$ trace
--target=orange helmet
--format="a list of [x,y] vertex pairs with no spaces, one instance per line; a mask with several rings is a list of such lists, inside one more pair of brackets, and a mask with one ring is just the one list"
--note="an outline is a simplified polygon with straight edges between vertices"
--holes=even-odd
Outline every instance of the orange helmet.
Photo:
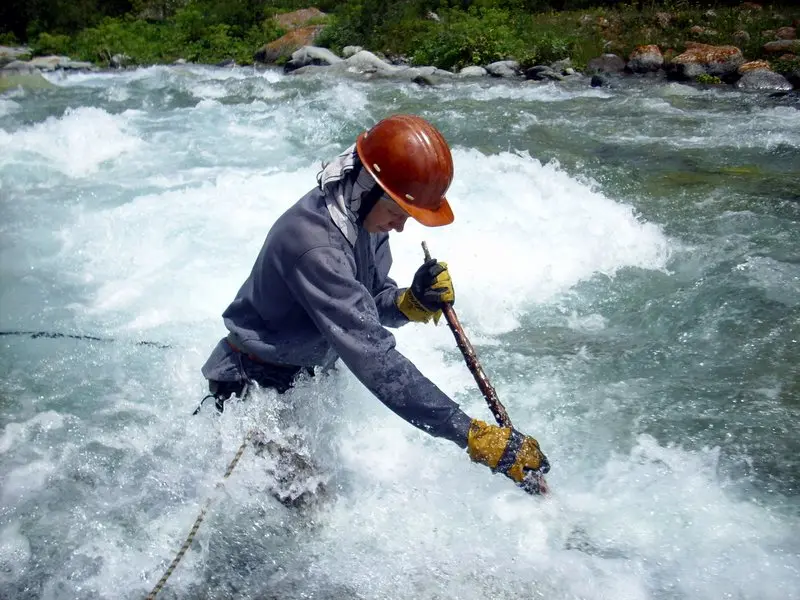
[[414,115],[394,115],[381,121],[358,137],[356,145],[357,152],[364,166],[386,193],[412,217],[425,226],[441,226],[453,222],[454,216],[445,195],[452,181],[454,172],[452,156],[448,145],[440,132],[426,120]]

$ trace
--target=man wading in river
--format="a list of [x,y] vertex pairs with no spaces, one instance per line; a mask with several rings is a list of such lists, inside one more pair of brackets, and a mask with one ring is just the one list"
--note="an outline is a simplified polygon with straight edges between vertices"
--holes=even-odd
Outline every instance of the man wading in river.
[[548,472],[549,465],[536,440],[508,427],[500,427],[472,419],[395,348],[395,337],[384,327],[399,327],[411,321],[425,323],[438,319],[445,304],[454,302],[454,290],[446,264],[429,259],[417,271],[409,288],[399,288],[388,275],[392,263],[388,231],[402,232],[409,216],[428,227],[448,225],[455,219],[445,194],[453,178],[453,163],[449,146],[436,128],[418,116],[398,115],[385,119],[358,137],[357,142],[324,167],[318,178],[318,185],[290,208],[272,225],[250,275],[222,316],[229,333],[217,344],[202,370],[220,412],[231,395],[243,398],[254,384],[282,393],[291,388],[297,376],[341,358],[354,375],[383,403],[404,420],[434,436],[445,438],[468,450],[470,458],[521,483],[527,471]]

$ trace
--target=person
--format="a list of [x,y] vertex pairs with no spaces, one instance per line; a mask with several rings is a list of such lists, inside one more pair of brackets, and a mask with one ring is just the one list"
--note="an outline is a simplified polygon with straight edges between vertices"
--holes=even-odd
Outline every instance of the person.
[[219,411],[232,396],[244,398],[253,385],[285,393],[302,373],[313,373],[315,368],[331,366],[337,358],[388,408],[417,428],[466,448],[471,459],[522,484],[527,472],[546,473],[550,467],[536,440],[511,428],[498,427],[470,417],[396,349],[394,336],[386,327],[399,327],[410,322],[426,323],[438,318],[445,303],[455,302],[454,288],[446,263],[430,259],[417,270],[409,287],[400,289],[389,275],[392,259],[389,243],[389,231],[402,232],[409,216],[425,226],[436,227],[452,223],[455,217],[445,195],[453,178],[453,161],[447,141],[431,123],[417,116],[401,114],[386,118],[358,136],[356,143],[322,168],[315,187],[280,216],[270,230],[250,274],[222,316],[228,333],[216,346],[202,369]]

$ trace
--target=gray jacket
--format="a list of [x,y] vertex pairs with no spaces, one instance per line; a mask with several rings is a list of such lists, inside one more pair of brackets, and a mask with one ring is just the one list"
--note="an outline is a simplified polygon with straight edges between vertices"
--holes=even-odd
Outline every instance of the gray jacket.
[[[397,327],[409,322],[394,303],[401,291],[388,274],[392,262],[387,233],[371,234],[360,228],[353,247],[333,222],[326,206],[324,193],[316,187],[284,213],[271,228],[249,276],[223,315],[224,322],[239,347],[264,361],[301,366],[328,365],[338,355],[356,377],[385,405],[408,422],[432,435],[446,438],[466,448],[470,418],[396,349],[394,336],[383,326]],[[243,378],[235,352],[223,338],[201,369],[208,380],[233,381]]]

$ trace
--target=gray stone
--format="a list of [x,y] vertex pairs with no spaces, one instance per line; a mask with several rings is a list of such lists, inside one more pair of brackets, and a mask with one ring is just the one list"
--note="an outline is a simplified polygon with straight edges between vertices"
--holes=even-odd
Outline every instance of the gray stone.
[[488,74],[487,70],[482,67],[478,66],[467,66],[460,70],[458,74],[461,77],[482,77]]
[[12,69],[0,69],[0,94],[10,89],[20,88],[28,90],[45,89],[56,87],[50,82],[35,68],[32,72],[20,73]]
[[10,63],[18,60],[22,57],[27,57],[31,52],[30,48],[22,46],[23,47],[0,46],[0,68]]
[[19,75],[24,75],[38,73],[38,71],[34,66],[27,62],[16,60],[5,65],[0,72],[7,76],[12,74]]
[[520,73],[518,61],[509,60],[504,61],[498,61],[485,66],[485,68],[489,74],[495,77],[508,78],[517,77]]
[[625,61],[620,57],[615,54],[608,53],[590,60],[587,65],[587,74],[606,73],[621,73],[625,68]]
[[117,69],[122,68],[129,64],[131,59],[128,55],[124,54],[116,54],[112,56],[109,62],[109,66]]
[[392,65],[381,59],[374,54],[365,50],[361,50],[345,60],[348,66],[348,70],[353,70],[357,72],[384,72],[384,73],[397,71],[399,68]]
[[70,61],[69,57],[52,55],[50,56],[42,56],[36,57],[29,61],[28,61],[30,65],[42,71],[54,71]]
[[631,57],[627,64],[627,69],[634,73],[647,73],[657,71],[663,67],[664,61],[663,55],[659,52],[641,52]]
[[783,75],[764,69],[749,71],[743,74],[741,78],[736,82],[735,87],[739,89],[752,90],[788,91],[793,89],[793,85]]
[[572,68],[572,63],[570,58],[566,58],[553,62],[550,66],[554,72],[564,74],[568,74],[567,71]]
[[360,46],[356,46],[350,45],[352,46],[345,46],[342,50],[342,57],[345,59],[349,58],[364,49]]
[[311,65],[320,66],[328,66],[342,62],[342,59],[326,48],[322,48],[313,46],[305,46],[292,53],[291,58],[284,67],[284,72],[290,72],[303,67]]

